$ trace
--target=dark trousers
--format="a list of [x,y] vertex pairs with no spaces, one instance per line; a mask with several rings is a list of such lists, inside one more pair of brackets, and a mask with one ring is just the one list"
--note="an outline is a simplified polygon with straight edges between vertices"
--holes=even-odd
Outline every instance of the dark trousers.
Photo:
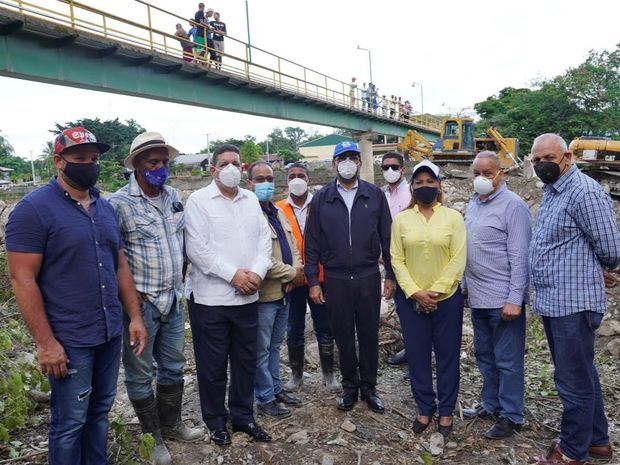
[[560,317],[543,317],[543,322],[555,370],[554,377],[557,390],[563,406],[560,439],[560,447],[564,454],[574,460],[587,460],[589,445],[602,445],[609,444],[608,428],[598,375],[594,362],[594,348],[596,332],[602,320],[603,314],[587,311]]
[[121,351],[121,337],[118,336],[105,343],[91,347],[77,347],[63,346],[70,361],[67,365],[68,373],[66,377],[57,379],[52,376],[48,377],[51,385],[51,397],[50,404],[51,416],[49,432],[48,461],[50,465],[104,465],[108,463],[107,448],[108,426],[108,415],[115,398]]
[[254,382],[256,366],[258,305],[254,303],[240,306],[206,306],[195,303],[192,298],[189,302],[189,313],[196,363],[196,368],[203,420],[210,430],[225,428],[228,414],[225,404],[228,362],[230,361],[230,383],[228,393],[228,405],[233,424],[245,424],[253,422]]
[[[402,329],[411,378],[411,388],[420,416],[433,416],[438,407],[440,416],[452,416],[459,391],[460,361],[460,352],[463,316],[463,298],[459,288],[454,295],[447,299],[439,302],[436,310],[430,313],[418,313],[415,299],[406,299],[407,305],[397,307]],[[433,389],[432,355],[434,350],[437,373],[437,395]],[[397,292],[402,292],[399,288]]]
[[[379,272],[369,277],[352,279],[339,279],[326,277],[323,287],[332,330],[339,353],[343,391],[348,392],[353,392],[360,389],[362,393],[369,393],[374,391],[377,381],[378,359],[378,331],[380,315],[381,279]],[[356,335],[359,347],[359,359],[356,347]]]
[[330,327],[328,310],[325,305],[315,304],[309,297],[309,287],[306,285],[295,288],[290,295],[289,304],[289,314],[287,332],[287,344],[292,347],[299,347],[304,345],[305,321],[306,311],[308,304],[310,308],[314,331],[319,344],[332,344],[334,340]]

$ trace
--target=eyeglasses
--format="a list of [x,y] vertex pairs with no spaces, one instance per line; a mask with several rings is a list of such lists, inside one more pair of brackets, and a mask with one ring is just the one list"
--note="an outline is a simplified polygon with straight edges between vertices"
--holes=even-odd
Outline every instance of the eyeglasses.
[[399,165],[382,165],[381,168],[384,171],[386,171],[390,169],[391,168],[392,170],[397,171],[401,169],[402,167]]

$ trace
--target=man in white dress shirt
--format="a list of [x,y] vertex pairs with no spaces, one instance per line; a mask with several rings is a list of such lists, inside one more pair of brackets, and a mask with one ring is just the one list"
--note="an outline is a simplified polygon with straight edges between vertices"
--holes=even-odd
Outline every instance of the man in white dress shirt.
[[212,183],[189,196],[186,209],[186,252],[192,266],[190,273],[192,292],[189,301],[189,312],[193,338],[202,415],[215,444],[224,445],[232,441],[226,426],[228,415],[225,403],[225,393],[227,381],[227,365],[230,360],[231,372],[228,401],[233,432],[240,431],[261,442],[271,441],[271,437],[255,423],[253,413],[257,337],[258,301],[257,290],[271,265],[271,232],[255,194],[239,187],[242,170],[239,149],[232,145],[222,145],[215,150],[210,171],[214,179]]

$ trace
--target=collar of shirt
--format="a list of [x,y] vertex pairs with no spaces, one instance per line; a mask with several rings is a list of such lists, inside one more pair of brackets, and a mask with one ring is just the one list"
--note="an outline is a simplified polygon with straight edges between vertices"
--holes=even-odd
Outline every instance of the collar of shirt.
[[385,191],[389,193],[389,194],[393,194],[399,192],[404,186],[409,187],[409,183],[406,180],[404,176],[403,176],[398,184],[395,189],[391,189],[389,184],[388,183],[385,187]]
[[214,179],[207,187],[207,193],[210,198],[215,198],[219,196],[220,197],[230,200],[234,202],[242,198],[247,196],[246,191],[238,187],[237,189],[237,193],[233,199],[231,199],[223,194],[220,190]]
[[549,186],[559,193],[565,190],[572,180],[575,174],[578,170],[577,166],[574,163],[555,183]]
[[292,199],[290,195],[290,193],[287,199],[287,203],[294,209],[303,210],[308,207],[309,203],[310,204],[313,197],[313,194],[309,192],[305,202],[304,203],[301,207],[296,204],[295,203]]
[[337,183],[337,187],[339,190],[350,191],[356,190],[359,186],[359,182],[356,178],[355,184],[350,188],[347,188],[343,185],[341,184],[339,180],[337,180],[336,185]]
[[[439,202],[437,202],[436,205],[433,206],[433,211],[438,211],[436,210],[442,206],[443,205]],[[415,204],[413,208],[413,210],[417,213],[419,213],[419,205],[417,204]]]
[[[54,191],[58,193],[61,196],[71,201],[76,204],[80,204],[80,202],[72,198],[68,191],[64,190],[57,180],[57,176],[53,176],[50,180],[50,184],[54,187]],[[89,198],[93,204],[100,196],[100,191],[96,187],[92,187],[94,188],[89,189]]]
[[487,199],[483,200],[481,199],[479,194],[474,194],[474,197],[478,203],[485,204],[489,203],[490,202],[508,189],[507,188],[505,181],[502,181],[495,192],[492,193]]

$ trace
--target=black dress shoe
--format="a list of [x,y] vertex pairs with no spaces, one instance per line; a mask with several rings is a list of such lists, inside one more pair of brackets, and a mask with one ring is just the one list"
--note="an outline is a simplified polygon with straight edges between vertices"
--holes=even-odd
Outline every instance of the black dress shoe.
[[257,410],[259,414],[260,414],[277,418],[286,418],[292,415],[291,411],[287,408],[281,405],[277,400],[274,400],[265,404],[257,404]]
[[377,413],[384,413],[385,409],[383,402],[376,392],[372,392],[365,394],[363,392],[361,397],[364,402],[365,401],[369,408],[373,411]]
[[252,437],[255,441],[260,442],[269,442],[272,440],[271,436],[255,423],[250,423],[243,425],[232,425],[233,432],[242,432]]
[[479,404],[472,408],[463,409],[462,412],[464,418],[470,418],[468,419],[476,418],[480,418],[484,419],[485,418],[494,417],[494,414],[487,412],[481,404]]
[[513,422],[508,419],[500,417],[494,424],[490,429],[485,432],[484,436],[489,439],[501,439],[509,437],[513,435],[515,431],[520,431],[521,425]]
[[277,401],[289,406],[298,407],[302,405],[302,400],[298,397],[292,395],[284,391],[281,391],[275,395]]
[[388,357],[387,362],[389,364],[394,366],[398,366],[407,363],[406,354],[405,350],[403,349],[397,353],[392,355]]
[[213,443],[220,446],[225,445],[231,444],[231,439],[230,434],[226,428],[216,429],[210,431],[210,438]]
[[437,431],[445,437],[447,437],[452,433],[453,429],[453,423],[449,425],[444,425],[438,424],[438,426]]
[[341,396],[338,401],[338,409],[344,411],[348,411],[352,409],[358,400],[358,395],[356,390],[352,392],[343,392]]

